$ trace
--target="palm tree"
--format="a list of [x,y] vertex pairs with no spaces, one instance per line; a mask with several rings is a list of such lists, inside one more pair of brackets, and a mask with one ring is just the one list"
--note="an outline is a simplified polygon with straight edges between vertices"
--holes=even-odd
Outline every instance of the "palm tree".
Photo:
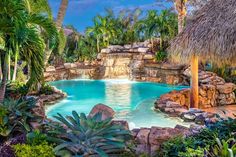
[[178,33],[181,33],[184,27],[185,18],[187,14],[187,11],[186,4],[188,0],[174,0],[175,8],[178,13]]
[[156,38],[158,33],[157,31],[159,26],[158,25],[158,15],[156,11],[152,10],[151,9],[148,13],[146,21],[147,22],[146,25],[146,35],[150,40],[151,38],[152,50],[154,50],[154,44],[153,39],[155,36]]
[[65,16],[67,8],[68,8],[68,0],[61,0],[60,8],[57,16],[56,27],[57,25],[58,30],[60,30]]
[[159,35],[160,39],[160,50],[163,50],[163,40],[167,39],[171,39],[172,38],[176,35],[177,35],[177,19],[174,13],[172,13],[168,10],[163,10],[159,16],[158,15],[157,24],[157,31]]
[[143,30],[145,40],[146,39],[151,39],[152,49],[153,50],[154,48],[154,44],[153,39],[155,36],[156,38],[158,34],[157,29],[158,31],[158,16],[157,11],[153,10],[149,10],[145,19],[139,21],[138,25],[138,29]]
[[7,73],[7,69],[9,65],[7,60],[11,51],[17,51],[23,59],[24,58],[28,63],[30,68],[31,73],[30,74],[30,78],[27,83],[28,87],[32,87],[33,84],[41,81],[43,72],[43,54],[45,47],[44,40],[41,35],[41,31],[44,31],[48,38],[51,44],[50,45],[51,47],[56,44],[57,40],[57,31],[54,25],[53,21],[42,15],[38,14],[33,14],[28,11],[24,0],[11,0],[13,1],[4,0],[0,1],[0,6],[4,6],[5,9],[0,11],[0,31],[1,37],[4,41],[4,48],[0,50],[4,57],[4,65],[2,69],[3,76],[2,78],[0,90],[0,102],[4,100],[7,78],[8,74]]
[[99,54],[100,50],[100,41],[102,34],[100,27],[99,22],[96,18],[93,19],[94,25],[93,27],[88,27],[86,30],[86,34],[87,36],[91,35],[95,37],[96,37],[96,41],[97,51]]
[[106,15],[108,16],[104,16],[104,17],[99,15],[95,17],[94,21],[95,21],[97,32],[98,33],[101,35],[97,37],[99,38],[101,37],[103,47],[104,46],[108,46],[110,43],[111,38],[114,37],[115,37],[115,31],[116,33],[114,19],[111,15],[111,14]]
[[[123,33],[124,38],[123,40],[127,43],[132,43],[139,40],[138,33],[139,35],[139,33],[136,28],[137,24],[139,20],[139,18],[142,13],[142,11],[138,8],[137,8],[132,11],[128,11],[128,13],[127,15],[123,15],[123,18],[122,15],[122,11],[119,18],[120,21],[119,21],[123,27],[123,29],[121,29],[121,33]],[[123,11],[127,12],[126,10]],[[122,31],[125,30],[127,31]]]
[[31,12],[37,14],[44,14],[48,16],[48,18],[53,19],[52,14],[52,13],[48,0],[26,0],[26,3],[28,3],[28,8],[29,12]]
[[[68,7],[68,2],[69,4],[68,0],[61,0],[61,2],[59,10],[57,17],[56,24],[58,32],[60,32],[62,25],[66,12],[66,11]],[[48,45],[47,45],[45,53],[45,63],[43,64],[47,65],[49,59],[53,50],[54,49],[49,48]]]
[[[36,14],[43,14],[47,16],[51,19],[52,19],[52,13],[49,4],[47,0],[36,0],[38,1],[32,0],[25,0],[26,5],[28,12]],[[15,56],[14,59],[14,69],[12,79],[12,81],[15,81],[16,79],[18,64],[17,64],[19,56],[19,44],[21,43],[22,37],[24,34],[25,33],[21,30],[20,32],[16,32],[15,50],[14,55]],[[10,72],[10,67],[9,70]],[[10,78],[10,75],[9,76]]]

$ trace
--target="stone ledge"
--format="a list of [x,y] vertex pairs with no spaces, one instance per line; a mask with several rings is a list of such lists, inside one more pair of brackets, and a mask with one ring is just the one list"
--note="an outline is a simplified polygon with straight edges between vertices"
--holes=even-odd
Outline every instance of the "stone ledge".
[[167,63],[162,64],[158,63],[146,63],[145,66],[147,68],[155,68],[169,70],[181,70],[186,66],[184,65],[169,64]]

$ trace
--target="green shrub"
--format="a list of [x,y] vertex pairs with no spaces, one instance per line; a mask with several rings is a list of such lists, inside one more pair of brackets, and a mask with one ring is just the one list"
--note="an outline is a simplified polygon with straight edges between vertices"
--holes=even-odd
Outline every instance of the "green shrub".
[[232,133],[236,131],[236,119],[229,118],[226,120],[222,120],[213,124],[208,124],[207,127],[210,131],[214,132],[218,135],[214,138],[214,141],[217,136],[220,140],[226,140],[232,137],[236,138],[236,135],[233,136]]
[[218,136],[218,132],[207,128],[208,129],[204,129],[199,133],[187,138],[186,140],[192,139],[190,140],[192,141],[191,146],[192,148],[197,149],[198,147],[202,147],[202,148],[206,147],[210,145],[214,145],[215,143],[215,138]]
[[[59,126],[57,125],[49,124],[53,129],[48,133],[55,137],[53,141],[58,144],[54,149],[57,155],[63,156],[68,155],[88,156],[91,155],[108,156],[109,153],[115,154],[119,154],[124,151],[126,146],[125,142],[127,142],[131,137],[130,132],[124,129],[124,127],[120,125],[116,125],[112,123],[112,119],[102,120],[101,121],[102,115],[99,113],[92,117],[86,117],[86,115],[82,113],[83,114],[78,115],[77,112],[73,111],[72,116],[68,116],[65,118],[61,115],[55,116],[56,119],[61,122]],[[66,129],[62,126],[65,126],[69,129]]]
[[186,150],[186,144],[184,138],[179,136],[180,137],[178,137],[171,139],[163,144],[161,148],[161,152],[157,152],[159,153],[159,156],[168,157],[179,157],[179,152],[185,152]]
[[55,155],[53,151],[53,146],[47,143],[48,142],[44,142],[38,145],[22,144],[18,144],[13,146],[14,152],[15,150],[16,157],[54,157]]
[[186,152],[181,152],[180,151],[179,156],[184,157],[203,157],[204,155],[204,149],[199,147],[197,149],[189,148],[186,149]]
[[236,130],[236,119],[232,119],[230,118],[226,120],[222,120],[216,123],[211,124],[207,124],[207,125],[206,129],[203,129],[200,133],[184,138],[180,137],[174,138],[164,143],[161,148],[162,148],[160,152],[158,152],[160,155],[166,157],[171,156],[176,157],[180,157],[184,156],[183,153],[187,157],[187,156],[191,157],[191,154],[195,154],[195,156],[201,156],[201,153],[203,153],[203,151],[207,151],[214,152],[211,146],[213,146],[217,145],[217,141],[214,139],[218,138],[221,140],[226,140],[230,138],[235,138],[236,134],[234,133]]
[[13,148],[17,157],[54,157],[55,155],[54,151],[53,150],[54,145],[53,143],[51,144],[47,142],[47,135],[42,133],[38,130],[35,130],[35,131],[28,133],[26,137],[26,142],[25,144],[21,144],[13,145]]
[[43,84],[41,88],[40,89],[39,94],[41,94],[50,95],[54,93],[53,87],[47,84]]
[[39,130],[35,130],[35,131],[28,133],[26,137],[27,137],[27,143],[31,145],[38,145],[42,143],[42,141],[47,141],[47,135],[40,132]]
[[166,61],[167,57],[167,53],[164,51],[159,51],[157,52],[155,57],[157,62],[161,62]]
[[15,82],[11,82],[7,84],[6,93],[6,97],[14,97],[12,98],[17,97],[21,97],[27,95],[27,94],[29,91],[29,89],[25,83],[17,81],[13,81]]

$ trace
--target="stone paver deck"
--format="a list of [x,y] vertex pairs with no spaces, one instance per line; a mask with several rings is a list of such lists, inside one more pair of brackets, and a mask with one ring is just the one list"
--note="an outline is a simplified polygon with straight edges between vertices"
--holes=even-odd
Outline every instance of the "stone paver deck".
[[[227,117],[225,116],[235,118],[236,114],[236,103],[235,105],[231,105],[223,106],[216,107],[205,109],[203,109],[204,111],[209,112],[216,113],[222,116],[223,117]],[[223,113],[225,112],[226,114]]]

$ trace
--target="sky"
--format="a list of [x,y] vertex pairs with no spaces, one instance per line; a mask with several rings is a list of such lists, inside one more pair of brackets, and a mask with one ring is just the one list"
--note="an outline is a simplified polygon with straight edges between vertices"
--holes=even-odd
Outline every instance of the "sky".
[[[64,21],[64,25],[72,25],[80,32],[84,32],[85,28],[93,25],[92,21],[93,17],[97,15],[98,14],[104,14],[105,8],[109,8],[113,9],[116,13],[124,9],[128,9],[132,10],[136,8],[139,8],[145,11],[152,9],[160,10],[160,5],[157,5],[156,0],[69,0],[69,4]],[[51,7],[53,12],[53,16],[56,18],[60,4],[61,0],[49,0],[49,3]],[[167,6],[168,8],[168,3],[165,7]]]

